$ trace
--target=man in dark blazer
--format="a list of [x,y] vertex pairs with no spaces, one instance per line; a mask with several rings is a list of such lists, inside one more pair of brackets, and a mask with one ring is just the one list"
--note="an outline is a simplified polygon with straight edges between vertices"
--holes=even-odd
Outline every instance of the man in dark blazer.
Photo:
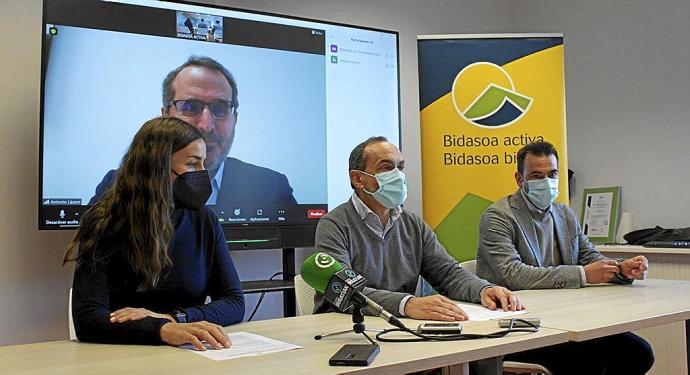
[[[485,211],[480,222],[480,236],[477,254],[477,275],[491,282],[513,290],[526,289],[577,288],[591,284],[611,282],[616,283],[632,283],[633,279],[644,279],[647,274],[648,261],[643,255],[619,261],[605,257],[596,249],[582,232],[575,215],[569,207],[554,202],[558,194],[558,154],[553,146],[546,142],[536,142],[527,145],[518,151],[515,178],[519,189],[515,193],[496,202]],[[653,364],[653,354],[650,346],[645,340],[631,333],[625,333],[582,342],[572,342],[510,355],[505,359],[543,364],[555,374],[624,374],[645,374]],[[600,311],[601,315],[615,313],[610,311]]]
[[[222,177],[222,184],[215,204],[209,204],[221,217],[244,216],[256,216],[258,209],[264,215],[270,215],[274,216],[277,210],[282,209],[289,205],[297,204],[286,176],[270,169],[247,163],[235,158],[228,157],[225,161]],[[89,204],[93,204],[107,189],[114,184],[117,170],[110,170],[104,177],[97,187],[94,197],[90,200]]]
[[[234,137],[239,105],[237,87],[234,76],[222,65],[209,57],[191,56],[186,62],[168,74],[163,81],[162,90],[163,105],[160,110],[162,115],[178,117],[188,122],[202,132],[207,149],[206,167],[212,180],[212,194],[207,204],[213,206],[220,217],[227,218],[231,216],[275,216],[278,210],[297,204],[286,176],[268,168],[257,166],[228,156]],[[113,182],[116,171],[110,171],[98,186],[90,204],[94,203]]]

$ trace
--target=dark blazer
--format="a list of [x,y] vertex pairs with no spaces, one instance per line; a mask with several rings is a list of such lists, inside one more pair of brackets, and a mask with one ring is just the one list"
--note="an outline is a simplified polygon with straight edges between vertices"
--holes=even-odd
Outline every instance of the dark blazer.
[[[605,258],[592,244],[582,231],[575,215],[569,207],[558,203],[552,204],[550,212],[555,228],[555,235],[563,264],[553,267],[544,267],[541,262],[539,243],[533,221],[526,203],[519,191],[496,202],[485,211],[480,221],[480,236],[477,253],[477,275],[493,283],[515,290],[524,289],[577,288],[581,287],[581,275],[578,265],[583,266],[595,261]],[[631,282],[617,276],[613,282]]]
[[224,211],[226,217],[232,213],[235,209],[240,208],[244,213],[263,209],[264,213],[275,217],[276,209],[283,209],[287,206],[298,204],[293,195],[293,191],[286,176],[271,169],[247,163],[235,158],[230,157],[225,160],[222,183],[214,209],[219,214]]
[[[275,211],[297,203],[292,193],[293,191],[285,175],[270,169],[247,163],[235,158],[230,157],[225,160],[222,182],[215,206],[211,206],[219,216],[227,217],[233,213],[235,209],[240,209],[241,215],[245,216],[250,212],[254,212],[258,209],[262,209],[265,215],[275,216]],[[117,170],[111,170],[104,177],[97,187],[94,197],[90,200],[89,204],[95,203],[109,187],[113,185]]]

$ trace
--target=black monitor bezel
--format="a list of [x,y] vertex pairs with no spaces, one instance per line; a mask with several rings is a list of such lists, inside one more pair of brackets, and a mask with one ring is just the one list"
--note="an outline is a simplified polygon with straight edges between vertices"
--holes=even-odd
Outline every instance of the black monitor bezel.
[[[265,223],[221,223],[227,238],[234,238],[228,242],[231,249],[240,250],[249,249],[309,247],[314,245],[313,235],[318,221],[312,223],[305,224],[277,223],[273,222]],[[167,0],[163,2],[191,5],[207,8],[241,12],[324,24],[392,34],[396,36],[396,63],[398,102],[398,144],[402,150],[400,78],[400,35],[397,31],[298,16],[219,5],[203,4],[189,1]],[[39,100],[39,144],[38,193],[37,222],[39,230],[75,230],[77,226],[47,226],[43,224],[41,215],[43,194],[44,109],[44,90],[47,58],[46,53],[46,40],[44,36],[46,24],[46,3],[66,0],[44,0],[42,13],[41,34],[41,75]],[[118,3],[124,6],[142,6],[128,3]],[[89,0],[76,0],[82,2],[93,2]],[[69,0],[72,4],[75,0]]]

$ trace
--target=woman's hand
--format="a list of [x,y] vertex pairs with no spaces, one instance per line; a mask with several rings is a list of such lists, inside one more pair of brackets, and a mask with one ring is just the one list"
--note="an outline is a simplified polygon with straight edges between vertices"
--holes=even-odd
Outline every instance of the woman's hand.
[[171,322],[175,322],[174,318],[170,315],[166,314],[159,314],[143,308],[135,308],[127,307],[115,311],[110,314],[110,323],[123,323],[129,321],[134,321],[143,319],[147,317],[161,318],[170,320]]
[[161,327],[160,332],[161,340],[170,345],[177,346],[191,343],[197,350],[206,351],[206,346],[200,341],[204,341],[210,346],[217,349],[228,348],[232,345],[222,326],[203,321],[191,323],[166,323]]

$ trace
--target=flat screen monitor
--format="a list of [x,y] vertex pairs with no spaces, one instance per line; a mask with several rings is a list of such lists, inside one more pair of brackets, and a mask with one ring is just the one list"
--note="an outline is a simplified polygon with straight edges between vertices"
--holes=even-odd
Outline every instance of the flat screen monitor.
[[[215,166],[213,195],[207,204],[214,209],[230,240],[247,247],[280,247],[311,246],[315,224],[328,210],[349,199],[348,156],[353,147],[368,137],[382,135],[400,147],[398,32],[258,12],[164,1],[108,1],[44,0],[41,93],[40,185],[38,229],[66,229],[78,227],[81,214],[114,182],[121,160],[134,135],[144,122],[162,114],[199,109],[198,116],[188,121],[204,132],[209,162]],[[228,90],[211,93],[201,84],[182,84],[183,63],[198,67],[199,61],[218,65],[208,68],[227,85],[234,81]]]

